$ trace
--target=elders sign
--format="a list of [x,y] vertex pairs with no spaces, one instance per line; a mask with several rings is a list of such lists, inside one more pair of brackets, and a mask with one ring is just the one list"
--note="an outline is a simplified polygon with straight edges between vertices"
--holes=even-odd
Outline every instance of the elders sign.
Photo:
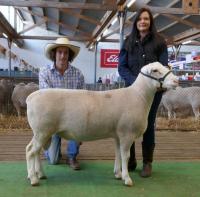
[[100,64],[102,68],[117,68],[118,64],[118,60],[119,50],[109,49],[101,49],[101,62]]

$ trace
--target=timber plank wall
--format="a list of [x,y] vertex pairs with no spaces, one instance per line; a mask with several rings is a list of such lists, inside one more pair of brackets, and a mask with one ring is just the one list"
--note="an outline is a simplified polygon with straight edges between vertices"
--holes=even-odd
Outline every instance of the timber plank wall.
[[[200,160],[200,132],[171,132],[164,131],[160,132],[156,132],[156,147],[154,157],[155,160]],[[33,134],[30,131],[26,132],[12,131],[7,133],[0,133],[0,161],[25,161],[25,147],[29,142]],[[83,142],[80,148],[80,152],[79,156],[78,156],[80,160],[114,160],[114,139],[105,139],[103,140],[94,141],[88,142]],[[137,159],[141,160],[141,137],[136,142],[136,151]],[[62,144],[63,162],[65,159],[66,140],[62,139]]]

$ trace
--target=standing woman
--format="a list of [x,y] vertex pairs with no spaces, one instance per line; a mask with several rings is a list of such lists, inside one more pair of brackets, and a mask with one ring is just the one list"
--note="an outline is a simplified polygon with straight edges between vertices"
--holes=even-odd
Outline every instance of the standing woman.
[[[125,81],[126,87],[130,86],[135,80],[140,72],[141,68],[145,65],[157,61],[166,66],[167,66],[168,62],[168,55],[167,46],[165,40],[158,34],[154,24],[153,18],[152,14],[150,10],[146,8],[141,8],[137,13],[133,25],[132,31],[125,41],[119,55],[119,65],[118,70],[120,75]],[[143,168],[140,174],[143,177],[150,177],[152,173],[152,167],[153,155],[155,144],[155,122],[157,110],[161,100],[162,96],[162,92],[157,92],[154,98],[149,114],[148,119],[148,123],[147,128],[143,136],[142,146],[143,164]],[[129,171],[135,170],[137,163],[135,155],[135,143],[133,143],[130,150],[130,156],[128,164]]]

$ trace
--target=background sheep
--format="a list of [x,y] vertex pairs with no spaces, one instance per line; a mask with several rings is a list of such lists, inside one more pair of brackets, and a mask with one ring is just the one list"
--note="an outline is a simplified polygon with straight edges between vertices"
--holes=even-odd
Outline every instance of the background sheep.
[[1,118],[6,112],[7,111],[8,113],[8,105],[12,104],[11,103],[11,97],[14,86],[12,82],[9,80],[1,79],[0,82],[0,110]]
[[167,110],[169,119],[174,118],[176,118],[177,113],[188,114],[189,114],[191,110],[195,116],[196,119],[198,119],[200,114],[199,110],[200,108],[200,87],[188,87],[184,88],[177,88],[174,90],[167,91],[163,96],[161,102],[165,109]]
[[[131,186],[133,184],[128,172],[127,163],[129,157],[131,145],[135,139],[143,134],[146,128],[148,114],[155,94],[158,87],[171,88],[178,85],[176,78],[167,68],[163,67],[160,63],[156,62],[148,65],[142,68],[143,75],[140,73],[137,79],[131,87],[107,91],[94,91],[80,90],[58,89],[45,89],[37,91],[30,95],[27,99],[27,113],[28,121],[33,131],[34,136],[26,148],[26,155],[28,175],[32,185],[39,185],[39,179],[45,177],[39,158],[41,149],[46,145],[51,137],[55,132],[66,139],[75,139],[78,141],[84,141],[102,139],[111,137],[115,139],[116,149],[114,171],[116,178],[121,178],[125,181],[125,185]],[[165,76],[162,83],[156,80],[154,80]],[[148,77],[152,75],[155,79]]]
[[20,83],[16,85],[13,91],[12,96],[12,100],[13,104],[17,111],[18,116],[20,117],[22,114],[22,110],[25,109],[26,109],[26,99],[28,96],[29,95],[33,92],[39,89],[39,88],[38,84],[34,83],[35,82],[31,82],[26,85],[25,83]]

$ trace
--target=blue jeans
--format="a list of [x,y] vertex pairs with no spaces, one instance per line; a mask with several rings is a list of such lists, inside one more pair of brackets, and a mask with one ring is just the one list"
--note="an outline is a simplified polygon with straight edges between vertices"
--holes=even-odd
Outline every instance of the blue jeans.
[[[49,146],[48,150],[46,150],[44,154],[47,159],[49,164],[58,164],[61,157],[61,137],[56,134],[55,133],[52,137],[50,146]],[[76,158],[79,152],[79,143],[73,140],[69,140],[68,143],[68,145],[66,149],[66,154],[68,157],[69,158]]]

